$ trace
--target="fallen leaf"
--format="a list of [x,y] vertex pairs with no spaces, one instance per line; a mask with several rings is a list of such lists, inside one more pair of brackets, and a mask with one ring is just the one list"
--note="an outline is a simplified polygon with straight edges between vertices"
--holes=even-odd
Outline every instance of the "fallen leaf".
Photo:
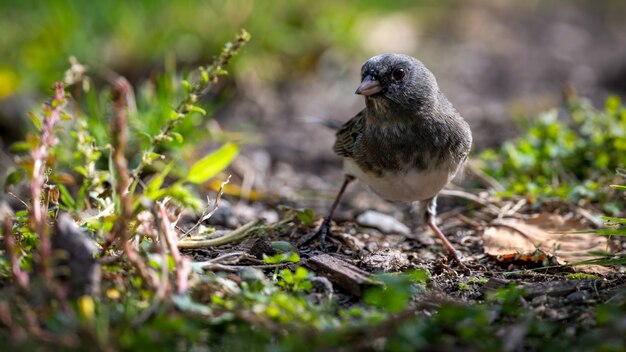
[[[565,219],[562,215],[552,214],[540,214],[525,220],[513,219],[504,219],[493,223],[485,229],[483,236],[484,252],[499,261],[506,262],[517,260],[539,262],[549,257],[554,257],[559,264],[566,264],[595,258],[587,253],[591,251],[607,251],[607,237],[584,233],[571,233],[571,231],[587,230],[588,226],[574,219]],[[574,269],[587,272],[604,273],[611,271],[608,267],[593,265],[574,266]]]

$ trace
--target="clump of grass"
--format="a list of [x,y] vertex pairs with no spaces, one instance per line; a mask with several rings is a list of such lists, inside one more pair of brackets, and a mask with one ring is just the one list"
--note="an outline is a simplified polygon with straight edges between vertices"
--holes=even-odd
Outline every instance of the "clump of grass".
[[561,198],[576,202],[603,204],[605,211],[612,213],[619,211],[619,200],[611,199],[613,193],[604,186],[614,182],[616,170],[626,165],[626,109],[618,97],[615,96],[608,98],[603,109],[596,109],[586,100],[577,98],[569,100],[565,113],[569,121],[563,121],[558,118],[559,112],[554,110],[541,114],[536,118],[528,121],[521,136],[512,141],[506,143],[498,150],[487,150],[478,157],[484,162],[484,170],[504,186],[501,196],[522,195],[534,201],[540,201],[552,198]]
[[[223,69],[251,37],[243,30],[233,42],[227,44],[211,65],[199,69],[198,77],[191,83],[185,80],[173,88],[182,90],[180,101],[172,110],[170,100],[176,93],[157,96],[158,106],[165,110],[148,117],[170,116],[163,128],[154,136],[148,135],[150,142],[141,153],[142,157],[137,161],[127,159],[130,146],[141,145],[132,129],[139,116],[146,117],[143,111],[136,108],[133,87],[122,77],[109,74],[105,77],[111,87],[100,94],[90,84],[89,71],[73,59],[68,81],[54,83],[52,99],[42,109],[41,116],[30,115],[37,130],[25,141],[14,145],[18,167],[7,178],[6,187],[11,188],[26,175],[31,201],[27,209],[13,214],[4,203],[0,204],[6,273],[17,285],[3,285],[3,321],[0,325],[0,336],[22,346],[28,345],[26,338],[64,348],[76,347],[80,339],[78,326],[84,324],[86,329],[104,348],[107,334],[121,334],[113,330],[116,323],[141,325],[172,304],[173,297],[187,295],[190,287],[191,261],[181,255],[177,245],[179,235],[172,222],[174,210],[180,207],[197,205],[200,201],[189,186],[207,181],[229,165],[238,152],[237,143],[227,141],[221,148],[195,162],[180,179],[169,186],[165,186],[165,179],[173,168],[172,154],[166,153],[176,148],[160,149],[162,143],[176,140],[182,143],[187,135],[182,135],[176,128],[192,114],[207,114],[198,104],[198,97],[227,72]],[[94,295],[72,300],[69,286],[59,279],[51,245],[52,225],[56,223],[60,211],[69,213],[81,226],[80,232],[100,248],[98,261],[105,265],[105,276],[115,277],[116,284],[103,282],[105,296]],[[104,314],[119,296],[129,298],[122,310],[123,318]],[[152,178],[145,184],[144,170],[156,159],[170,163],[151,170]],[[87,110],[81,110],[81,102],[66,93],[81,91],[85,93]],[[40,326],[55,327],[61,332],[56,335]],[[5,325],[7,318],[12,322],[9,331]],[[97,97],[105,98],[100,102],[89,101]],[[104,327],[104,334],[96,329]]]

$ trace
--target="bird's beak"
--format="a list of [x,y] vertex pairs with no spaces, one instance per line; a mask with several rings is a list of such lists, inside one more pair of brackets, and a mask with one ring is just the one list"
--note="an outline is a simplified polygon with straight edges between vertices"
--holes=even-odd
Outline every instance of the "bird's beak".
[[380,92],[382,89],[379,81],[375,79],[371,75],[367,75],[362,81],[360,85],[357,89],[355,93],[366,96],[370,96]]

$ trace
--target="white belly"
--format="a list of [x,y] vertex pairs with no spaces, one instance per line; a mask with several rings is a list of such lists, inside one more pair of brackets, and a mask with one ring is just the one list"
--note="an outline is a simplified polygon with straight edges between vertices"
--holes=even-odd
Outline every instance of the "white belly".
[[451,180],[454,175],[450,175],[448,171],[445,167],[431,170],[412,170],[402,173],[396,174],[386,173],[379,177],[375,175],[363,172],[361,169],[352,159],[346,158],[344,161],[344,172],[355,177],[365,184],[382,198],[391,201],[406,201],[408,202],[429,199],[433,197]]

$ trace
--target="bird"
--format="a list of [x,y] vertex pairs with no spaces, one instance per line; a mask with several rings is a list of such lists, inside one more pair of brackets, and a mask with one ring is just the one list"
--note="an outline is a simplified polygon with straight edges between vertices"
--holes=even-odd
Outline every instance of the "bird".
[[361,70],[361,82],[355,93],[364,96],[365,108],[337,129],[333,151],[342,158],[345,179],[327,215],[312,238],[319,237],[321,245],[325,246],[326,235],[330,233],[330,224],[334,213],[347,187],[356,178],[386,201],[417,202],[419,206],[419,216],[440,239],[454,261],[462,270],[468,270],[460,255],[436,224],[437,195],[460,171],[468,158],[472,143],[472,133],[469,125],[441,91],[434,75],[420,60],[408,55],[390,53],[374,56],[364,63]]

